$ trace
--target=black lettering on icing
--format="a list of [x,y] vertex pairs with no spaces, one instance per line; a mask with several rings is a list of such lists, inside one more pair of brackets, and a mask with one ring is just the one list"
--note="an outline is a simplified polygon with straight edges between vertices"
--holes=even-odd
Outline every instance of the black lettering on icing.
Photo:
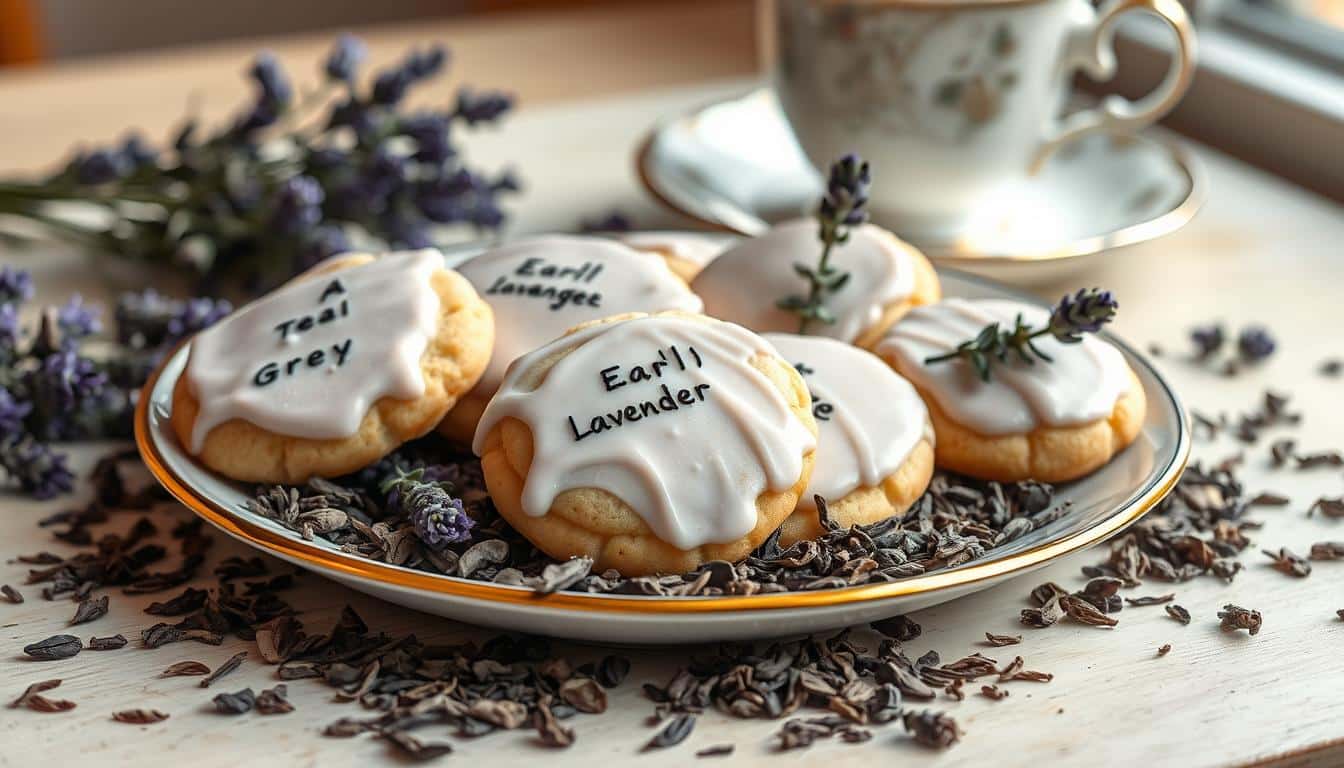
[[323,302],[331,296],[343,294],[347,292],[340,279],[333,279],[324,290],[319,299],[319,303]]
[[607,391],[612,391],[617,388],[625,386],[626,382],[620,381],[615,377],[614,372],[619,370],[620,366],[610,366],[601,370],[600,374],[604,385]]
[[260,387],[264,387],[274,382],[278,375],[278,368],[275,363],[267,363],[260,368],[254,376],[253,380],[256,385]]
[[[259,368],[252,378],[254,384],[259,387],[265,387],[277,381],[281,375],[288,376],[296,375],[304,370],[322,369],[326,366],[329,358],[328,350],[324,349],[311,350],[307,355],[288,358],[283,364],[275,362],[267,362]],[[330,349],[331,356],[335,358],[334,367],[342,367],[349,356],[352,346],[352,339],[348,338],[338,344],[331,344]]]
[[[506,295],[547,300],[550,311],[559,311],[568,306],[602,308],[602,295],[599,291],[581,290],[538,282],[511,281],[509,275],[499,275],[483,293],[487,295]],[[510,272],[513,276],[557,282],[592,283],[605,265],[589,261],[577,266],[566,266],[549,263],[539,256],[526,259]]]

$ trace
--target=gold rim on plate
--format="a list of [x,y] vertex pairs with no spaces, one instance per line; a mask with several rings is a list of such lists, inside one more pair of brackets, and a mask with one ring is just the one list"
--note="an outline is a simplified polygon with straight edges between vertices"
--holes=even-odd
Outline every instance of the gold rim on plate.
[[[1155,217],[1100,234],[1064,242],[1055,247],[1033,252],[995,254],[976,249],[966,243],[918,244],[919,248],[930,258],[940,263],[960,267],[1039,264],[1090,255],[1106,250],[1153,240],[1181,228],[1191,220],[1202,206],[1207,196],[1207,183],[1198,163],[1188,150],[1175,141],[1147,136],[1143,139],[1166,149],[1187,181],[1189,191],[1178,205]],[[653,145],[661,132],[674,123],[700,113],[714,106],[752,97],[758,90],[740,96],[718,100],[693,109],[653,127],[638,145],[635,156],[636,174],[645,190],[663,206],[711,230],[749,236],[756,233],[743,231],[723,221],[703,216],[677,202],[660,187],[650,170]],[[759,218],[756,214],[736,206],[752,217]]]
[[540,596],[529,589],[432,574],[348,555],[295,537],[281,535],[199,494],[168,465],[152,439],[149,419],[152,394],[165,369],[182,353],[182,347],[169,354],[148,379],[137,402],[133,432],[138,451],[152,475],[181,503],[219,529],[264,551],[349,576],[398,587],[482,601],[558,609],[633,614],[710,614],[843,605],[914,595],[964,586],[1025,570],[1101,542],[1133,523],[1155,506],[1175,486],[1188,461],[1191,444],[1189,421],[1182,403],[1158,369],[1124,342],[1107,334],[1107,340],[1122,349],[1131,360],[1143,366],[1165,392],[1176,413],[1177,443],[1168,463],[1136,498],[1088,528],[1018,553],[891,582],[817,591],[706,597],[642,597],[566,592]]

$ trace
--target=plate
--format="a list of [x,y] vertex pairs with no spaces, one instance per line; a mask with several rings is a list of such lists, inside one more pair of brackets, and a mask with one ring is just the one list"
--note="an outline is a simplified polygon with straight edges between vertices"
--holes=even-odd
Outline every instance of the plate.
[[[1131,136],[1093,136],[1069,144],[1052,156],[1040,173],[978,204],[960,232],[935,236],[895,229],[900,235],[940,263],[1012,282],[1040,282],[1057,279],[1086,267],[1090,255],[1155,238],[1181,227],[1193,217],[1205,197],[1203,175],[1196,161],[1176,143],[1147,133]],[[711,104],[656,126],[642,144],[636,161],[643,185],[667,206],[706,225],[746,235],[761,234],[771,223],[813,212],[823,182],[797,144],[772,90],[761,89],[744,96]]]
[[[1094,475],[1059,487],[1056,502],[1073,504],[1071,511],[1060,519],[991,551],[991,555],[970,563],[893,582],[831,590],[746,596],[670,597],[560,593],[538,598],[530,589],[479,582],[380,563],[342,552],[328,541],[305,541],[299,534],[247,510],[248,489],[200,466],[178,443],[169,424],[173,386],[185,367],[189,347],[178,348],[150,378],[138,403],[135,424],[136,445],[150,471],[174,497],[221,531],[259,550],[384,600],[426,613],[502,629],[606,643],[662,644],[783,637],[826,631],[917,610],[992,586],[1114,536],[1151,509],[1173,488],[1186,463],[1190,448],[1190,431],[1184,406],[1160,372],[1138,351],[1107,333],[1103,336],[1120,348],[1144,387],[1148,402],[1147,418],[1138,440]],[[986,279],[942,268],[943,291],[949,296],[1026,298]]]

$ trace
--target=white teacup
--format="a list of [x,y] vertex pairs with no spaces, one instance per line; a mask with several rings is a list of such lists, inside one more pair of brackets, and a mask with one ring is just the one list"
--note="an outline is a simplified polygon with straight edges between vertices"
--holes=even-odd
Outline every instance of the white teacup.
[[[1064,143],[1092,132],[1133,132],[1161,117],[1179,101],[1194,74],[1195,38],[1189,19],[1177,0],[1110,0],[1098,11],[1085,0],[776,0],[765,18],[777,31],[762,43],[776,50],[776,86],[781,104],[802,147],[820,170],[846,152],[857,152],[874,165],[872,208],[885,225],[922,239],[954,238],[964,217],[1010,191]],[[1062,116],[1074,70],[1081,69],[1097,80],[1111,77],[1116,67],[1112,44],[1115,22],[1127,11],[1147,11],[1165,20],[1177,34],[1179,49],[1162,84],[1137,102],[1111,96],[1098,107]]]

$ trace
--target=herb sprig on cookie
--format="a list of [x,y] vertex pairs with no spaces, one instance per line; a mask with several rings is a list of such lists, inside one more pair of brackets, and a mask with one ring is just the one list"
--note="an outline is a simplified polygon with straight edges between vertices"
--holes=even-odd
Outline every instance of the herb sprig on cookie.
[[1118,303],[1111,292],[1094,288],[1079,290],[1075,295],[1064,295],[1052,310],[1048,323],[1041,328],[1034,328],[1024,323],[1022,315],[1018,314],[1011,330],[1006,330],[997,322],[988,324],[973,338],[961,343],[952,352],[924,359],[926,365],[955,360],[965,360],[973,366],[982,381],[991,381],[991,366],[994,361],[1006,362],[1011,352],[1026,364],[1034,364],[1037,359],[1049,363],[1054,360],[1034,344],[1034,339],[1049,336],[1064,344],[1075,344],[1081,342],[1084,334],[1096,332],[1113,319],[1118,310]]
[[809,285],[807,296],[796,294],[779,299],[777,307],[799,314],[799,333],[805,333],[809,322],[815,320],[834,325],[837,319],[825,304],[826,296],[839,290],[848,282],[850,274],[831,265],[830,258],[834,246],[847,242],[851,228],[863,225],[869,218],[867,207],[871,176],[869,164],[851,152],[831,165],[826,191],[820,202],[817,215],[822,249],[817,266],[795,263],[795,270]]

